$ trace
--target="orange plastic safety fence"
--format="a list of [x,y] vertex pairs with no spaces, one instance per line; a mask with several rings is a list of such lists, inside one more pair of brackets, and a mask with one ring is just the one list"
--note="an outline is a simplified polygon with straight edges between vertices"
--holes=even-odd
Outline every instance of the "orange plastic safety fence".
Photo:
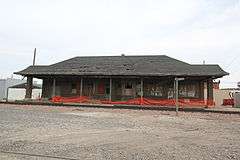
[[223,99],[223,104],[224,106],[229,105],[234,105],[234,99]]
[[88,101],[89,99],[89,97],[85,96],[71,97],[66,97],[56,96],[52,98],[52,102],[63,103],[83,103]]
[[[175,103],[175,99],[160,99],[142,98],[133,98],[135,99],[131,99],[124,101],[118,101],[100,100],[96,100],[95,101],[100,103],[103,104],[117,104],[136,105],[149,105],[168,106],[173,106],[177,103]],[[52,98],[52,102],[63,103],[90,103],[94,101],[94,100],[89,98],[90,97],[85,96],[75,97],[64,97],[56,96]],[[215,105],[214,101],[213,100],[209,100],[191,99],[179,99],[179,105],[182,106],[211,106]]]

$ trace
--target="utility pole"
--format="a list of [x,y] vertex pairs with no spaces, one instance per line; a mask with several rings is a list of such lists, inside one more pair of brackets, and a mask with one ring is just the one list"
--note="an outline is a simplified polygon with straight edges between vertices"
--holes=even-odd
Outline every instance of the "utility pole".
[[35,66],[36,54],[36,47],[34,50],[33,62],[33,66]]

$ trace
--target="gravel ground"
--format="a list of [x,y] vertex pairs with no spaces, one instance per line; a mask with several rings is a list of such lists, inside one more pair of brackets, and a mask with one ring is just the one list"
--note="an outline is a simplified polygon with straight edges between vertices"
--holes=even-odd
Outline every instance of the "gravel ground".
[[240,159],[240,115],[209,113],[191,113],[181,112],[177,118],[174,112],[166,111],[161,111],[114,109],[84,108],[65,107],[18,105],[12,105],[0,104],[0,159],[64,159],[68,160],[83,159],[97,159],[95,160],[107,159],[195,159],[199,160],[204,159]]

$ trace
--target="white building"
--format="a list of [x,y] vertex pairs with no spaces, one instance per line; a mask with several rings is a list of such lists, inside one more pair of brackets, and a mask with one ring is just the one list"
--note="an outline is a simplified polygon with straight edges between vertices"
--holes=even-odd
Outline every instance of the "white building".
[[[15,85],[8,88],[8,95],[7,93],[8,97],[7,100],[10,101],[20,100],[24,100],[25,98],[27,83],[23,83],[21,84]],[[42,86],[35,83],[33,85],[32,91],[32,95],[31,99],[36,100],[41,98],[42,91],[41,87]]]
[[25,81],[27,80],[16,79],[10,78],[6,78],[8,79],[0,79],[0,101],[3,100],[5,100],[7,97],[7,88],[11,86],[23,83],[27,82]]

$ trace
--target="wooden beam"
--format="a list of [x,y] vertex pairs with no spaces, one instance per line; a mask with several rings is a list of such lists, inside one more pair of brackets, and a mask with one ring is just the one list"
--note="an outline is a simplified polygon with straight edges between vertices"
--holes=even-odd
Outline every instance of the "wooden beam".
[[33,81],[33,77],[27,77],[27,81],[26,92],[25,99],[31,99],[32,97],[32,89]]
[[56,80],[57,79],[53,78],[53,82],[52,91],[52,97],[56,96]]
[[213,102],[213,80],[212,79],[208,79],[207,82],[207,106],[212,105],[211,102]]
[[8,102],[9,92],[9,87],[7,87],[7,93],[6,98],[6,102]]
[[143,103],[143,78],[141,78],[141,106]]
[[82,94],[83,90],[83,77],[81,77],[80,90],[80,96],[84,95]]

